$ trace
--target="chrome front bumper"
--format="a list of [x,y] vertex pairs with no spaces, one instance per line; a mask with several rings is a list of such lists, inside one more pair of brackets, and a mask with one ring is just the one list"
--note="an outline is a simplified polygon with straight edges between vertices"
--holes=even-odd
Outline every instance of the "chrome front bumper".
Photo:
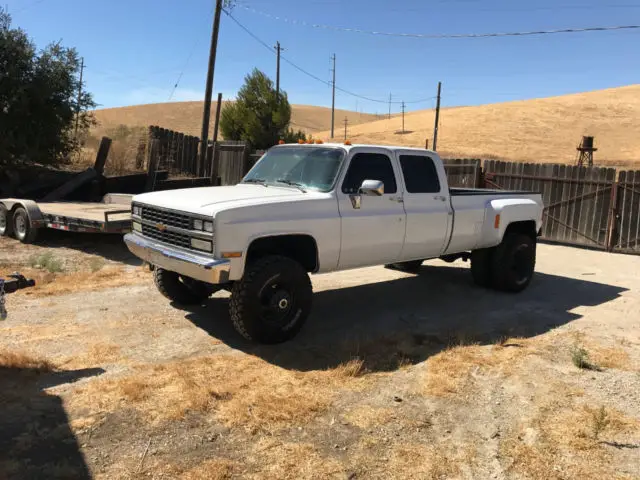
[[216,259],[181,250],[149,239],[135,233],[128,233],[124,238],[126,245],[134,255],[151,264],[179,274],[205,282],[215,284],[229,282],[230,261],[226,259]]

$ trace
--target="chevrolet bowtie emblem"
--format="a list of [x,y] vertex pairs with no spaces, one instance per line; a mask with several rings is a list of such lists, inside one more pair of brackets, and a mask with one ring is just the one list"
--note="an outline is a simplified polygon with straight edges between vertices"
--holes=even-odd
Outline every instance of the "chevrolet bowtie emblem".
[[162,231],[166,230],[166,226],[165,225],[161,223],[158,223],[155,225],[158,230]]

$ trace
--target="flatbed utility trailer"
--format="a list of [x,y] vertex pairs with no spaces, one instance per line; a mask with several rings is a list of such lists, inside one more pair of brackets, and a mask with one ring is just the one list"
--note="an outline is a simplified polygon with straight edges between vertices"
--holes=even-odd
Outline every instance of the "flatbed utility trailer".
[[11,198],[7,199],[0,199],[0,236],[12,236],[24,243],[31,243],[35,241],[39,228],[49,228],[73,232],[112,233],[128,233],[131,229],[131,200],[134,195],[122,194],[106,194],[100,202],[68,202],[64,201],[48,202],[38,202],[31,200]]

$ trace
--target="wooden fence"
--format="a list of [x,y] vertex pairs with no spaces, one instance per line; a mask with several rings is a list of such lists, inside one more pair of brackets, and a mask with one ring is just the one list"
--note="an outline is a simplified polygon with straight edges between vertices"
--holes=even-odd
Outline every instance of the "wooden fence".
[[545,207],[542,238],[564,244],[583,246],[611,251],[640,254],[640,171],[617,171],[613,168],[583,167],[554,164],[539,164],[485,161],[482,176],[485,188],[536,191],[542,194]]
[[469,188],[475,188],[480,185],[482,168],[481,167],[481,159],[443,159],[445,170],[447,174],[448,184],[450,187]]
[[202,184],[207,179],[214,185],[230,185],[238,183],[247,172],[250,164],[250,145],[246,142],[224,141],[208,145],[204,162],[199,158],[200,138],[150,125],[147,152],[147,165],[150,170],[166,171],[173,176],[184,176],[198,178],[197,184]]

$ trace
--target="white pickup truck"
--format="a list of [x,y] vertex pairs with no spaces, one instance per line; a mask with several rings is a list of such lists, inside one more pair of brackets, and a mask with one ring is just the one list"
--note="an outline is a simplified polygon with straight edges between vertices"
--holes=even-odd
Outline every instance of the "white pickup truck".
[[312,288],[308,273],[321,273],[379,265],[417,273],[424,259],[441,258],[448,262],[471,259],[471,273],[477,285],[512,292],[522,291],[530,283],[534,271],[537,236],[542,224],[543,205],[540,193],[449,188],[444,165],[436,152],[400,147],[330,144],[276,145],[263,156],[238,185],[145,193],[132,198],[132,232],[124,237],[129,250],[152,266],[157,289],[177,304],[200,303],[218,289],[230,290],[230,315],[237,331],[249,340],[273,344],[292,338],[300,329],[311,311]]

